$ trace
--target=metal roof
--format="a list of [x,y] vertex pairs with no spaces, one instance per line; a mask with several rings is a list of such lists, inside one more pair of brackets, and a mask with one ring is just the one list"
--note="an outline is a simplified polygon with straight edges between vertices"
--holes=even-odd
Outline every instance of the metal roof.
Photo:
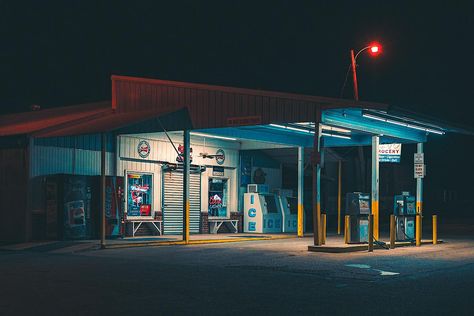
[[208,128],[249,125],[277,122],[292,122],[314,118],[321,109],[330,108],[356,107],[361,108],[386,109],[387,105],[383,104],[296,94],[191,83],[121,76],[112,76],[112,101],[86,104],[0,116],[0,136],[28,134],[38,137],[61,136],[113,131],[129,126],[134,127],[142,121],[141,127],[153,125],[153,119],[167,113],[187,111],[184,116],[176,117],[174,124],[168,124],[169,130]]
[[[461,130],[442,125],[412,113],[393,112],[386,104],[286,93],[152,79],[120,76],[112,76],[112,101],[88,104],[0,116],[0,136],[27,134],[37,137],[65,136],[114,131],[120,133],[138,133],[162,131],[162,126],[171,131],[184,129],[203,130],[237,136],[243,138],[256,138],[255,133],[260,133],[263,141],[272,141],[285,144],[312,146],[312,135],[306,135],[277,131],[268,124],[283,124],[287,126],[300,122],[315,122],[318,114],[322,113],[322,123],[351,129],[353,133],[350,141],[327,138],[326,146],[345,146],[370,144],[370,135],[384,135],[381,142],[426,142],[427,129],[461,132]],[[379,121],[368,118],[367,112],[383,117]],[[390,124],[392,118],[396,119],[396,125]],[[426,130],[414,130],[413,125]]]
[[0,136],[9,136],[27,134],[32,134],[36,132],[52,126],[56,126],[73,122],[77,120],[94,117],[110,110],[111,106],[110,100],[105,102],[100,102],[61,107],[59,108],[41,110],[0,116]]
[[121,112],[139,111],[145,109],[158,109],[164,106],[178,109],[184,107],[188,109],[194,129],[266,124],[273,123],[296,122],[314,120],[321,110],[331,108],[367,108],[383,110],[389,108],[386,104],[367,102],[358,102],[351,100],[321,97],[279,92],[247,89],[152,79],[120,76],[112,76],[112,107]]

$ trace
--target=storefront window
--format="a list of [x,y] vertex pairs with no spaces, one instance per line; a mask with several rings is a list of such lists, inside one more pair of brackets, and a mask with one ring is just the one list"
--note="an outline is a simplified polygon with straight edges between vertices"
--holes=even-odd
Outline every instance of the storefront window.
[[136,173],[129,172],[131,173],[127,173],[127,216],[151,216],[152,202],[153,177],[152,174]]
[[209,178],[209,206],[208,215],[214,217],[227,217],[227,206],[228,192],[227,179],[223,179]]

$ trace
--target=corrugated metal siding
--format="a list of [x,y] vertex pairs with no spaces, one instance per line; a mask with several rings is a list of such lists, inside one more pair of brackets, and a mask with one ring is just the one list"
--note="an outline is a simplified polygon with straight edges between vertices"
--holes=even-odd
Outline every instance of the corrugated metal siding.
[[158,83],[154,84],[150,82],[113,77],[114,97],[118,111],[137,111],[151,108],[156,109],[167,107],[178,109],[185,107],[189,109],[194,128],[204,128],[223,127],[227,126],[227,117],[238,117],[255,116],[260,117],[262,123],[267,124],[273,122],[286,122],[311,121],[316,117],[318,108],[335,106],[331,102],[322,97],[320,101],[309,101],[309,97],[278,93],[261,92],[244,89],[248,93],[238,92],[238,89],[224,88],[219,89],[215,88],[195,87],[199,85],[188,85],[191,87],[184,87],[171,83],[163,84]]
[[[124,170],[128,170],[138,172],[148,172],[154,174],[154,193],[153,212],[162,210],[161,190],[162,184],[162,175],[161,162],[165,162],[176,163],[176,152],[163,133],[150,133],[152,134],[130,135],[119,136],[117,139],[117,148],[119,148],[117,164],[117,175],[124,176]],[[219,166],[214,159],[206,159],[199,157],[199,153],[205,151],[209,153],[214,153],[220,148],[225,149],[226,160],[222,166],[226,167],[225,172],[225,176],[230,178],[231,186],[229,190],[230,201],[229,205],[229,209],[234,212],[237,208],[237,168],[239,161],[239,153],[240,143],[236,142],[232,142],[215,139],[206,139],[205,147],[201,136],[197,137],[191,136],[191,146],[193,149],[193,164],[212,166],[212,165]],[[137,150],[138,143],[142,140],[145,140],[149,142],[151,148],[150,155],[146,158],[142,158],[138,155]],[[203,211],[207,210],[207,192],[202,191],[201,203],[201,207]],[[173,141],[177,146],[182,140],[182,135],[169,134]],[[205,175],[204,173],[202,177],[202,185],[207,186],[207,173],[212,174],[212,170],[210,167]]]
[[[124,158],[142,161],[155,161],[176,163],[177,154],[172,145],[163,133],[155,133],[151,134],[145,134],[133,136],[119,136],[119,157]],[[199,165],[218,165],[215,159],[211,159],[199,157],[200,153],[215,154],[218,149],[223,149],[225,153],[225,162],[220,166],[236,168],[239,162],[239,153],[240,143],[208,138],[205,141],[200,137],[191,136],[191,147],[193,151],[192,156],[193,157],[192,164]],[[144,158],[140,157],[137,150],[138,145],[142,140],[146,140],[150,146],[150,153],[148,157]],[[183,140],[181,136],[170,134],[175,146],[183,144]]]
[[[164,234],[181,234],[183,231],[183,172],[163,172],[163,185],[164,189],[163,194],[163,224]],[[200,233],[201,194],[201,173],[192,173],[190,176],[190,192],[189,196],[190,204],[190,233]]]
[[[31,149],[31,167],[30,178],[38,176],[56,174],[100,175],[101,171],[101,143],[100,135],[82,135],[84,136],[41,138],[34,139]],[[115,163],[114,142],[112,137],[108,137],[106,157],[106,175],[114,175],[115,167]]]

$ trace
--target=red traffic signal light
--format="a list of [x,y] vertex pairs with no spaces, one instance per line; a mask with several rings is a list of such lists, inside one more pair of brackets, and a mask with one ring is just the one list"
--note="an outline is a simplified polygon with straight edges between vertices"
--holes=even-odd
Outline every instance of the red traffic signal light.
[[369,52],[373,57],[378,56],[381,52],[381,45],[379,43],[375,42],[374,42],[369,45]]

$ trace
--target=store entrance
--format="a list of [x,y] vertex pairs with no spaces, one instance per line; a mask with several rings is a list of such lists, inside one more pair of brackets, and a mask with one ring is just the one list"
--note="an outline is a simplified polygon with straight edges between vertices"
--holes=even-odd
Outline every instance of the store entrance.
[[216,178],[209,178],[209,184],[208,189],[209,187],[208,211],[209,217],[219,217],[224,218],[228,217],[227,209],[228,195],[228,179]]

